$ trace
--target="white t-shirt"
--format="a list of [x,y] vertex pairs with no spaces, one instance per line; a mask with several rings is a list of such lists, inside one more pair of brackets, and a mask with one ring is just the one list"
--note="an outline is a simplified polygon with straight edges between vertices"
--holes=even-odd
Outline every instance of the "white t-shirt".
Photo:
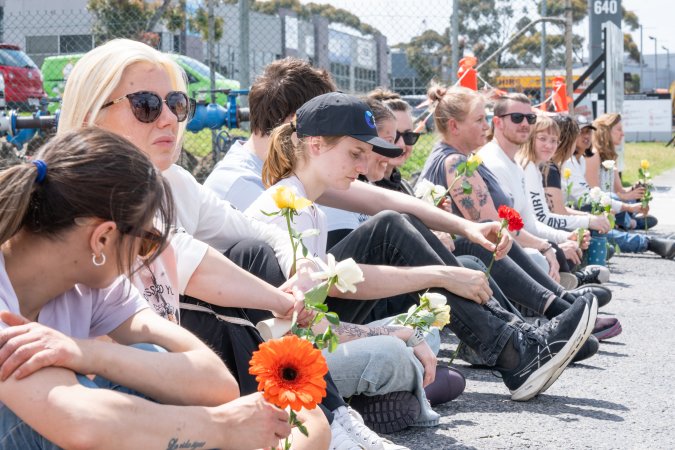
[[285,274],[289,274],[292,262],[292,251],[287,235],[276,228],[247,218],[243,213],[231,204],[218,198],[213,191],[197,182],[189,172],[175,164],[162,173],[170,184],[174,201],[178,227],[183,229],[189,234],[222,252],[239,242],[246,239],[253,239],[265,242],[273,248],[281,268]]
[[170,245],[150,264],[150,269],[143,267],[134,273],[132,281],[155,312],[164,318],[178,324],[180,323],[180,317],[179,296],[184,294],[190,278],[201,262],[208,249],[208,245],[195,239],[190,235],[181,230],[171,236]]
[[569,233],[552,228],[536,219],[531,203],[526,193],[525,176],[523,169],[514,161],[508,157],[495,139],[484,146],[478,153],[486,167],[495,175],[504,191],[513,198],[513,208],[519,212],[523,220],[524,228],[529,232],[540,238],[559,243],[566,241]]
[[243,211],[265,191],[261,177],[263,165],[263,161],[256,155],[247,150],[241,141],[236,141],[231,147],[223,159],[218,163],[203,184],[214,191],[219,198],[229,202]]
[[[293,223],[294,230],[299,233],[312,229],[319,229],[319,235],[306,237],[302,240],[310,255],[324,259],[326,255],[327,235],[326,216],[314,203],[312,205],[298,212],[298,215],[294,216]],[[296,176],[292,176],[279,181],[268,189],[254,202],[246,209],[246,215],[261,221],[274,224],[285,233],[286,239],[290,241],[288,235],[286,219],[282,216],[268,216],[262,212],[269,212],[279,211],[272,197],[272,193],[280,186],[287,186],[295,190],[296,194],[306,198],[307,196],[302,182]]]
[[[44,305],[39,314],[37,322],[55,329],[71,337],[79,339],[92,338],[109,334],[125,321],[141,310],[148,308],[148,304],[126,276],[120,276],[109,287],[102,289],[95,289],[79,284],[68,291],[54,298]],[[20,314],[18,299],[6,272],[4,257],[0,251],[0,309]],[[6,324],[0,321],[0,328],[7,328]]]

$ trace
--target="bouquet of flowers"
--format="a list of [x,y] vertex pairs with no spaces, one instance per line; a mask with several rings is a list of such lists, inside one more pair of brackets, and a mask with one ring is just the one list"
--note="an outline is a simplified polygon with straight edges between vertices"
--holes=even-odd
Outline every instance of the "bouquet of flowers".
[[432,326],[441,329],[450,322],[450,308],[444,295],[436,293],[426,292],[420,296],[420,301],[419,305],[414,305],[410,307],[407,313],[401,314],[395,317],[394,323],[426,331]]

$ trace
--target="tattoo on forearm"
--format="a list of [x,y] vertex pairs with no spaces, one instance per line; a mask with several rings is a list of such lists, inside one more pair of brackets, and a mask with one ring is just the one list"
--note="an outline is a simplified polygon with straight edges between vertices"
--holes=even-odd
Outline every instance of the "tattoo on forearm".
[[348,323],[342,323],[333,330],[338,335],[348,336],[355,338],[359,338],[394,334],[398,328],[389,326],[373,327],[366,327]]
[[473,199],[469,196],[464,196],[460,198],[459,204],[461,207],[468,215],[467,219],[474,221],[480,220],[480,210],[476,208]]
[[177,438],[171,438],[167,446],[167,450],[192,449],[191,450],[204,448],[207,442],[198,441],[184,440],[186,441],[179,442]]

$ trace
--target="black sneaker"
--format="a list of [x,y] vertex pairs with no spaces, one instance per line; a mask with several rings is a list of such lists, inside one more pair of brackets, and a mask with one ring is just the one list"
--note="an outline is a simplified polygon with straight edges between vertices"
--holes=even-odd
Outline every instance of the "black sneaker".
[[[592,329],[589,319],[591,308],[587,301],[577,301],[566,311],[553,319],[533,332],[526,332],[519,331],[514,334],[516,348],[519,350],[520,360],[518,366],[510,370],[500,370],[503,380],[512,393],[512,400],[519,401],[526,401],[535,396],[551,385],[571,360],[590,333]],[[597,302],[595,308],[597,312]]]
[[612,297],[612,292],[608,287],[596,284],[589,284],[569,291],[567,291],[576,297],[589,294],[597,297],[599,307],[602,307],[606,305],[611,301]]
[[589,309],[588,323],[584,332],[575,349],[573,349],[568,361],[562,364],[556,371],[551,379],[545,384],[540,393],[544,392],[554,383],[570,362],[572,362],[577,353],[581,351],[584,347],[584,345],[592,335],[592,332],[596,322],[599,305],[597,297],[596,297],[591,294],[587,294],[582,298],[587,302]]
[[584,344],[580,348],[579,350],[573,358],[571,362],[574,363],[587,359],[593,356],[598,352],[599,348],[599,341],[592,333]]
[[421,412],[421,407],[418,399],[411,392],[405,391],[397,391],[385,394],[371,396],[361,395],[352,396],[349,402],[350,406],[360,413],[366,425],[378,434],[387,434],[403,430],[408,427],[417,420]]

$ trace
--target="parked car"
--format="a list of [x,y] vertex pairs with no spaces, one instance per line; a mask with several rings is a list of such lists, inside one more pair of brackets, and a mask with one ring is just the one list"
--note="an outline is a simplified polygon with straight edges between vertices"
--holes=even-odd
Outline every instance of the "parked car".
[[37,66],[28,55],[26,55],[17,45],[1,43],[0,46],[0,73],[3,76],[5,85],[5,100],[8,107],[23,110],[34,110],[38,108],[40,103],[40,99],[45,97],[42,76]]
[[[51,97],[58,97],[62,95],[65,83],[73,67],[84,54],[66,54],[46,57],[42,65],[42,71],[44,78],[44,91]],[[192,58],[177,54],[171,54],[179,66],[185,71],[188,82],[188,95],[194,98],[210,101],[209,93],[198,94],[198,91],[210,89],[210,78],[208,66]],[[239,89],[240,83],[235,80],[228,79],[216,71],[216,89]],[[227,96],[219,93],[216,98],[217,103],[223,105],[227,103]],[[59,105],[53,104],[49,108],[52,112],[57,109]]]

